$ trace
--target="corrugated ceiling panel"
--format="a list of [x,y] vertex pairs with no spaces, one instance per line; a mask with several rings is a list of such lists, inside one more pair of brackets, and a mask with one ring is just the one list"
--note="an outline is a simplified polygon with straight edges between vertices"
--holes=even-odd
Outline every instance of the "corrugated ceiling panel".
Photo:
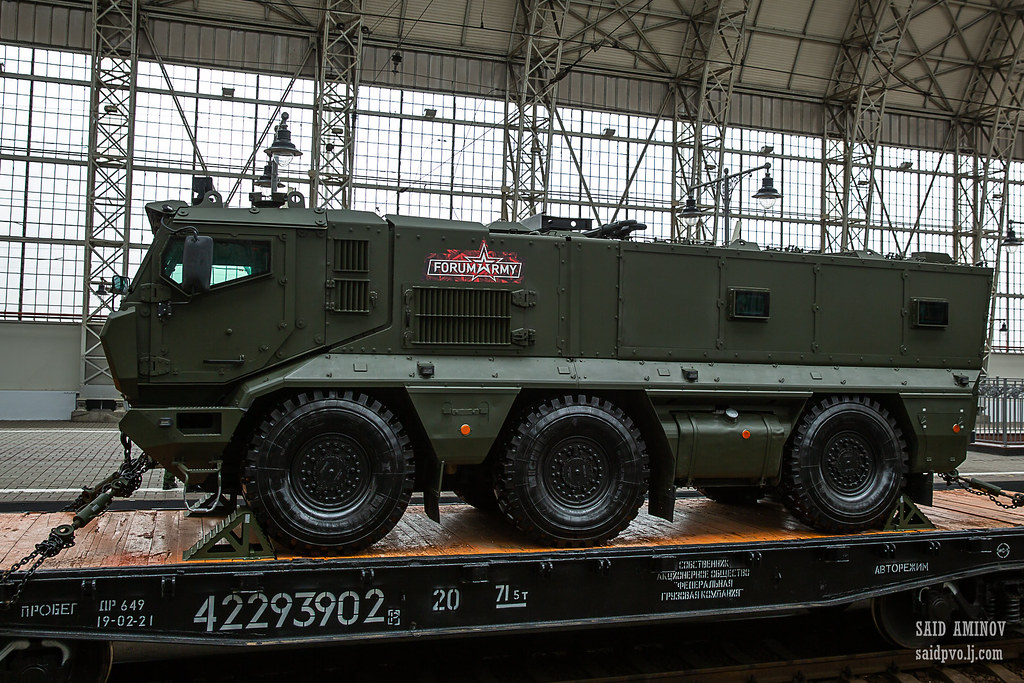
[[951,126],[948,122],[937,119],[928,119],[898,114],[891,114],[885,116],[885,124],[882,130],[881,143],[885,145],[914,147],[940,150],[946,147]]
[[[301,36],[260,33],[220,27],[203,26],[153,19],[148,22],[161,59],[173,62],[214,65],[224,68],[243,70],[256,70],[288,75],[293,74],[309,48],[309,39]],[[153,54],[147,41],[140,42],[140,52],[144,57]],[[306,65],[305,74],[312,75],[314,66],[310,63]]]
[[961,43],[959,38],[949,41],[942,46],[942,54],[969,61],[980,59],[989,38],[991,28],[995,21],[995,17],[989,16],[985,11],[978,8],[964,7],[956,8],[957,24],[961,29],[960,33],[963,37],[964,43]]
[[[772,0],[759,10],[748,53],[732,115],[738,124],[815,134],[820,131],[821,105],[785,95],[822,97],[837,56],[837,46],[821,38],[839,38],[846,27],[852,0],[806,3],[796,0]],[[366,45],[363,81],[502,98],[506,81],[505,53],[513,26],[514,0],[410,0],[405,19],[410,40],[400,46],[405,60],[397,74],[390,73],[393,46]],[[317,0],[298,0],[276,4],[270,20],[263,20],[263,5],[247,0],[199,0],[202,27],[175,4],[152,11],[181,13],[147,17],[159,53],[166,61],[290,75],[306,54],[318,20]],[[650,114],[656,111],[667,88],[665,79],[644,77],[653,68],[644,64],[634,67],[635,56],[628,51],[607,45],[589,54],[559,87],[560,100],[571,105]],[[972,60],[982,53],[994,19],[979,6],[951,7],[964,37],[947,40],[950,18],[933,7],[915,18],[904,50],[935,48],[928,56],[933,70],[940,73],[941,87],[954,102],[962,98],[971,77],[971,66],[955,60]],[[91,50],[91,22],[88,2],[53,5],[13,0],[0,0],[0,40],[59,49]],[[905,144],[930,147],[942,143],[942,130],[934,130],[934,123],[897,110],[906,117],[886,128],[886,140],[895,145],[905,135]],[[393,0],[368,0],[366,24],[372,31],[367,41],[398,40],[396,20],[380,18],[395,13],[402,4]],[[648,32],[647,40],[670,67],[675,68],[686,25],[679,24]],[[890,93],[889,109],[921,108],[923,98],[901,84]],[[635,20],[655,26],[672,18],[671,1],[657,0],[658,15]],[[903,74],[925,88],[931,87],[920,65],[904,66]],[[458,56],[467,1],[470,5],[467,41],[473,54]],[[602,23],[602,28],[613,33],[632,30],[620,14]],[[798,39],[777,32],[800,32],[809,5],[808,32],[814,37]],[[582,70],[587,66],[610,67],[623,75],[599,74]],[[152,53],[147,40],[139,42],[144,58]],[[596,35],[591,31],[576,37],[580,41],[593,41]],[[631,46],[638,45],[636,35],[622,39]],[[263,28],[238,23],[254,18]],[[280,18],[277,9],[294,17],[290,22]],[[303,75],[313,75],[313,63],[308,63]],[[762,94],[751,92],[751,84],[766,91]],[[479,29],[481,15],[486,28]]]
[[805,0],[764,0],[759,5],[756,25],[758,26],[802,32],[810,12],[813,6],[828,3],[816,3]]
[[[581,107],[591,107],[596,109],[620,112],[639,112],[649,115],[654,115],[658,113],[668,90],[665,84],[621,77],[609,77],[584,73],[573,73],[560,84],[558,95],[559,103],[564,106]],[[665,116],[672,116],[672,102],[664,110]]]
[[827,89],[838,54],[838,50],[836,46],[813,41],[804,40],[801,44],[796,61],[796,66],[793,73],[790,87],[794,92],[813,93],[821,93]]
[[82,9],[54,6],[37,3],[3,1],[0,5],[0,40],[76,50],[91,50],[92,45],[91,28],[91,12]]
[[447,55],[419,53],[404,49],[401,67],[397,74],[392,71],[392,49],[381,47],[368,47],[364,49],[363,67],[360,77],[361,83],[392,87],[401,87],[424,90],[436,90],[461,94],[503,98],[506,80],[505,67],[503,63]]
[[406,8],[402,39],[417,43],[440,42],[446,44],[458,44],[464,19],[465,5],[464,0],[450,0],[446,2],[433,2],[429,0],[405,0]]
[[731,124],[741,127],[765,129],[808,135],[820,135],[822,128],[822,117],[821,108],[816,103],[793,100],[781,100],[767,96],[744,92],[734,95],[734,100],[729,111]]
[[[807,22],[806,33],[810,35],[828,37],[839,39],[843,38],[851,15],[852,3],[848,2],[838,2],[834,0],[812,2],[812,8]],[[857,3],[863,0],[852,0]]]
[[[904,50],[933,48],[937,43],[943,43],[954,38],[955,34],[951,33],[952,27],[948,14],[943,7],[937,4],[914,16],[908,26],[906,35],[902,46]],[[954,47],[958,44],[956,40],[951,40]],[[922,9],[920,3],[915,9]]]
[[791,66],[797,53],[799,41],[793,38],[759,35],[751,36],[742,73],[742,81],[745,85],[759,86],[776,90],[788,88]]

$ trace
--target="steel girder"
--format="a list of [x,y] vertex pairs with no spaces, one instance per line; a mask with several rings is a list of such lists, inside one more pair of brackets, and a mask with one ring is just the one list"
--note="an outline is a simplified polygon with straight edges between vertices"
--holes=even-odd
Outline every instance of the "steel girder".
[[[672,237],[718,241],[719,217],[716,210],[710,230],[701,221],[692,229],[684,225],[679,214],[691,187],[722,173],[726,150],[725,139],[736,74],[742,64],[746,48],[746,19],[750,0],[705,0],[690,18],[691,25],[684,41],[682,55],[685,59],[679,71],[675,87],[675,101],[673,165]],[[716,184],[711,189],[714,208],[719,204],[720,186]],[[694,81],[699,82],[696,87],[685,84]],[[728,235],[728,226],[724,226],[723,234]]]
[[114,306],[114,295],[106,292],[113,275],[127,275],[130,240],[130,217],[138,52],[139,0],[93,0],[93,46],[91,72],[90,130],[87,169],[87,184],[82,313],[82,383],[81,398],[109,397],[109,392],[98,387],[111,384],[111,377],[100,343],[99,335],[104,319]]
[[[855,4],[825,102],[822,178],[821,248],[866,249],[870,247],[870,234],[876,188],[876,168],[887,93],[897,69],[897,59],[916,0],[873,0]],[[834,243],[838,231],[839,245]]]
[[516,5],[515,31],[510,42],[508,62],[508,83],[506,92],[503,153],[504,161],[502,188],[502,219],[514,221],[545,211],[547,207],[551,152],[558,82],[560,78],[564,29],[569,0],[530,0]]
[[998,12],[995,16],[984,50],[979,59],[957,121],[960,139],[959,150],[965,156],[975,157],[971,162],[964,158],[958,166],[957,187],[957,203],[961,210],[961,218],[971,217],[971,260],[976,261],[985,258],[985,240],[994,240],[995,260],[999,255],[999,240],[1006,226],[1009,188],[1009,168],[1024,105],[1024,73],[1021,69],[1024,52],[1024,25],[1019,17]]
[[[969,218],[971,239],[970,262],[988,261],[995,268],[987,340],[990,349],[995,330],[995,313],[999,298],[1002,239],[1007,223],[1010,166],[1024,106],[1024,73],[1021,69],[1024,56],[1024,25],[1019,14],[1001,12],[996,14],[970,82],[964,102],[956,122],[957,161],[955,185],[957,227]],[[960,258],[966,257],[966,251],[960,248]]]
[[315,92],[312,150],[311,204],[331,208],[350,208],[355,164],[355,140],[359,77],[361,66],[363,31],[363,0],[324,0],[322,25],[318,48],[319,56]]

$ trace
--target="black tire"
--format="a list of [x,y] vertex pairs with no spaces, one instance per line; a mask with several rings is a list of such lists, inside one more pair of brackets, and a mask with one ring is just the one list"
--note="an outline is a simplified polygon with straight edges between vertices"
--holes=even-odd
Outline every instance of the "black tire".
[[619,408],[597,397],[569,396],[543,402],[527,410],[514,432],[505,453],[498,464],[498,475],[495,488],[500,509],[519,529],[538,541],[560,547],[601,544],[620,533],[637,514],[647,489],[649,461],[645,444],[633,421]]
[[763,488],[756,486],[717,486],[713,487],[697,487],[697,491],[702,495],[718,503],[733,505],[755,505],[765,494]]
[[790,440],[784,460],[780,490],[784,503],[795,516],[807,525],[826,532],[850,532],[877,526],[883,523],[898,501],[902,488],[907,459],[906,445],[900,429],[893,418],[880,404],[866,397],[831,397],[811,406],[802,417]]
[[242,482],[245,496],[261,525],[274,538],[298,551],[333,554],[354,552],[377,542],[395,526],[408,505],[414,482],[414,461],[408,438],[399,420],[381,403],[359,393],[314,392],[287,401],[271,411],[257,429],[248,450]]

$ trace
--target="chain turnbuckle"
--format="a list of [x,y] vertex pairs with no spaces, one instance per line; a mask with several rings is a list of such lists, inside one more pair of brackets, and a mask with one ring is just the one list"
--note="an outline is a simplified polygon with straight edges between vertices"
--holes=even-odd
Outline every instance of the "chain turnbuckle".
[[[1004,491],[999,487],[989,482],[972,477],[968,478],[961,475],[955,468],[952,472],[939,474],[948,486],[955,486],[979,496],[987,497],[998,506],[1004,509],[1012,509],[1024,507],[1024,493],[1009,493]],[[1010,500],[1009,504],[1001,502],[997,497],[1003,497]]]
[[0,575],[0,586],[7,585],[14,574],[27,565],[28,569],[14,581],[14,588],[10,598],[0,599],[0,610],[6,610],[17,603],[26,584],[44,561],[55,556],[65,549],[75,545],[75,532],[106,511],[115,496],[128,497],[141,486],[143,474],[154,467],[154,463],[143,453],[133,460],[131,456],[132,447],[130,438],[122,432],[120,437],[125,458],[116,472],[92,487],[83,487],[82,493],[62,511],[77,511],[71,524],[60,524],[50,531],[48,537],[36,545],[34,550]]

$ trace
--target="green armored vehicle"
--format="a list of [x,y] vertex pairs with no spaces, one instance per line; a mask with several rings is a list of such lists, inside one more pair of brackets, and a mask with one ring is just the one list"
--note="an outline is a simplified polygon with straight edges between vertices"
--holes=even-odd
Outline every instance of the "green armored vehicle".
[[536,541],[562,546],[598,544],[626,529],[647,496],[651,513],[671,520],[676,486],[695,486],[715,501],[751,501],[774,489],[797,518],[815,528],[838,533],[880,525],[902,496],[929,503],[933,472],[949,472],[963,461],[974,420],[992,272],[928,253],[897,261],[869,252],[826,254],[768,250],[740,241],[728,246],[632,241],[628,222],[582,232],[547,224],[477,223],[303,208],[301,196],[276,193],[248,208],[225,208],[215,191],[198,192],[193,205],[174,200],[147,205],[154,241],[118,311],[109,317],[101,337],[116,384],[131,405],[120,428],[155,461],[189,483],[242,494],[272,537],[302,552],[351,552],[376,542],[399,521],[414,489],[423,491],[428,513],[437,519],[439,491],[452,489],[476,507],[497,511]]

